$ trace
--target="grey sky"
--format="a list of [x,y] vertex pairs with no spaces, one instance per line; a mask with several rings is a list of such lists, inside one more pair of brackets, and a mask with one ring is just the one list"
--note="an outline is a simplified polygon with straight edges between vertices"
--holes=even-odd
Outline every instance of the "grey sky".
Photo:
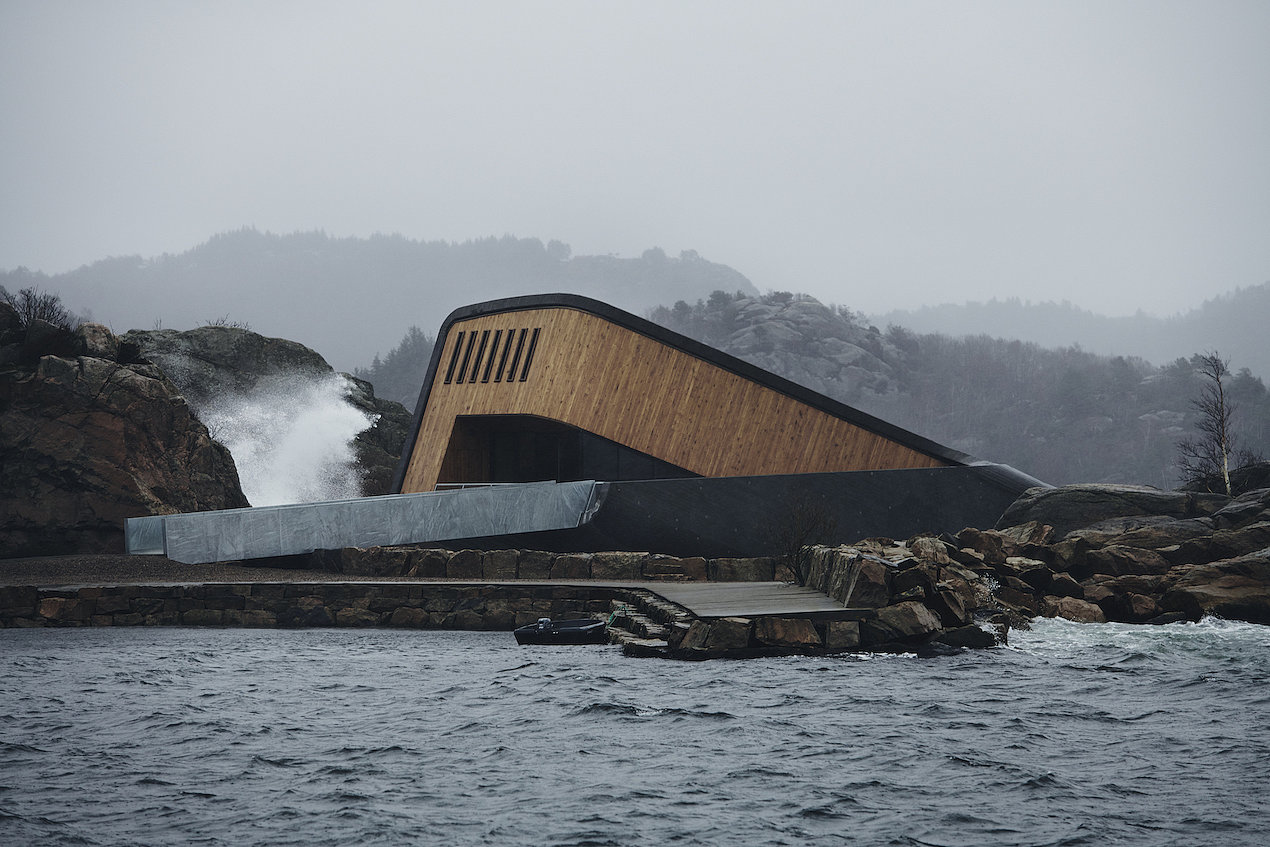
[[869,312],[992,297],[1065,300],[1106,313],[1173,313],[1234,287],[1270,281],[1270,3],[1264,2],[633,2],[4,2],[0,8],[0,265],[60,272],[109,255],[179,253],[218,232],[249,225],[279,233],[320,228],[335,236],[398,232],[411,238],[461,240],[505,233],[566,241],[579,253],[637,255],[646,248],[691,249],[746,273],[760,289],[794,289]]

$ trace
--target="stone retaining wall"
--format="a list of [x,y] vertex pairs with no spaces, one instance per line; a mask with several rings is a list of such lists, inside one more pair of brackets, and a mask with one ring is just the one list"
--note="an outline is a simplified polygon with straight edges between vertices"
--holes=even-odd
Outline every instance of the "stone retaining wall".
[[369,547],[318,551],[296,559],[307,569],[350,575],[379,577],[398,576],[426,579],[504,580],[521,579],[556,580],[592,579],[650,581],[792,581],[793,577],[787,568],[771,557],[705,559],[700,557],[681,558],[660,554],[637,552],[556,553],[527,550],[449,550],[406,547]]
[[241,583],[185,585],[132,585],[72,588],[0,587],[0,627],[137,626],[348,627],[393,627],[463,630],[509,630],[544,617],[567,619],[609,612],[612,600],[629,600],[624,590],[605,587],[514,585],[442,585],[403,583]]

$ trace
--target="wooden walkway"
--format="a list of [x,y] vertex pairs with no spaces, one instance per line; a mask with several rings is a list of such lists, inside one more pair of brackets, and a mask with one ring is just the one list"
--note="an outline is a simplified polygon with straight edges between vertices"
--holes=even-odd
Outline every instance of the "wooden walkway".
[[697,617],[706,618],[733,617],[796,617],[823,620],[847,620],[863,618],[863,611],[846,607],[832,598],[814,589],[780,582],[695,582],[667,583],[643,583],[641,587],[685,608]]

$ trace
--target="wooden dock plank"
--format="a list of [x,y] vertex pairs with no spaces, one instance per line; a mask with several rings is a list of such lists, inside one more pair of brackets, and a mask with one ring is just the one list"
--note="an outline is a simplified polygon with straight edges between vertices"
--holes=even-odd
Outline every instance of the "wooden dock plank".
[[862,616],[862,610],[848,608],[832,598],[814,589],[778,582],[711,582],[707,583],[671,583],[647,584],[643,587],[687,609],[696,616],[705,618],[782,616],[824,619],[855,619]]

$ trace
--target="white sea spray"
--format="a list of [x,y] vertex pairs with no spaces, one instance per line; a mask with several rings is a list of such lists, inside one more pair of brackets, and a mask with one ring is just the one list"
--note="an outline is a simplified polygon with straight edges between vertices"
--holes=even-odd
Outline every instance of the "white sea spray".
[[243,492],[253,507],[353,498],[362,496],[362,473],[356,462],[353,440],[356,435],[374,424],[375,418],[349,403],[350,383],[345,376],[334,374],[281,376],[262,381],[248,394],[220,394],[197,411],[211,433],[229,449],[236,463]]

